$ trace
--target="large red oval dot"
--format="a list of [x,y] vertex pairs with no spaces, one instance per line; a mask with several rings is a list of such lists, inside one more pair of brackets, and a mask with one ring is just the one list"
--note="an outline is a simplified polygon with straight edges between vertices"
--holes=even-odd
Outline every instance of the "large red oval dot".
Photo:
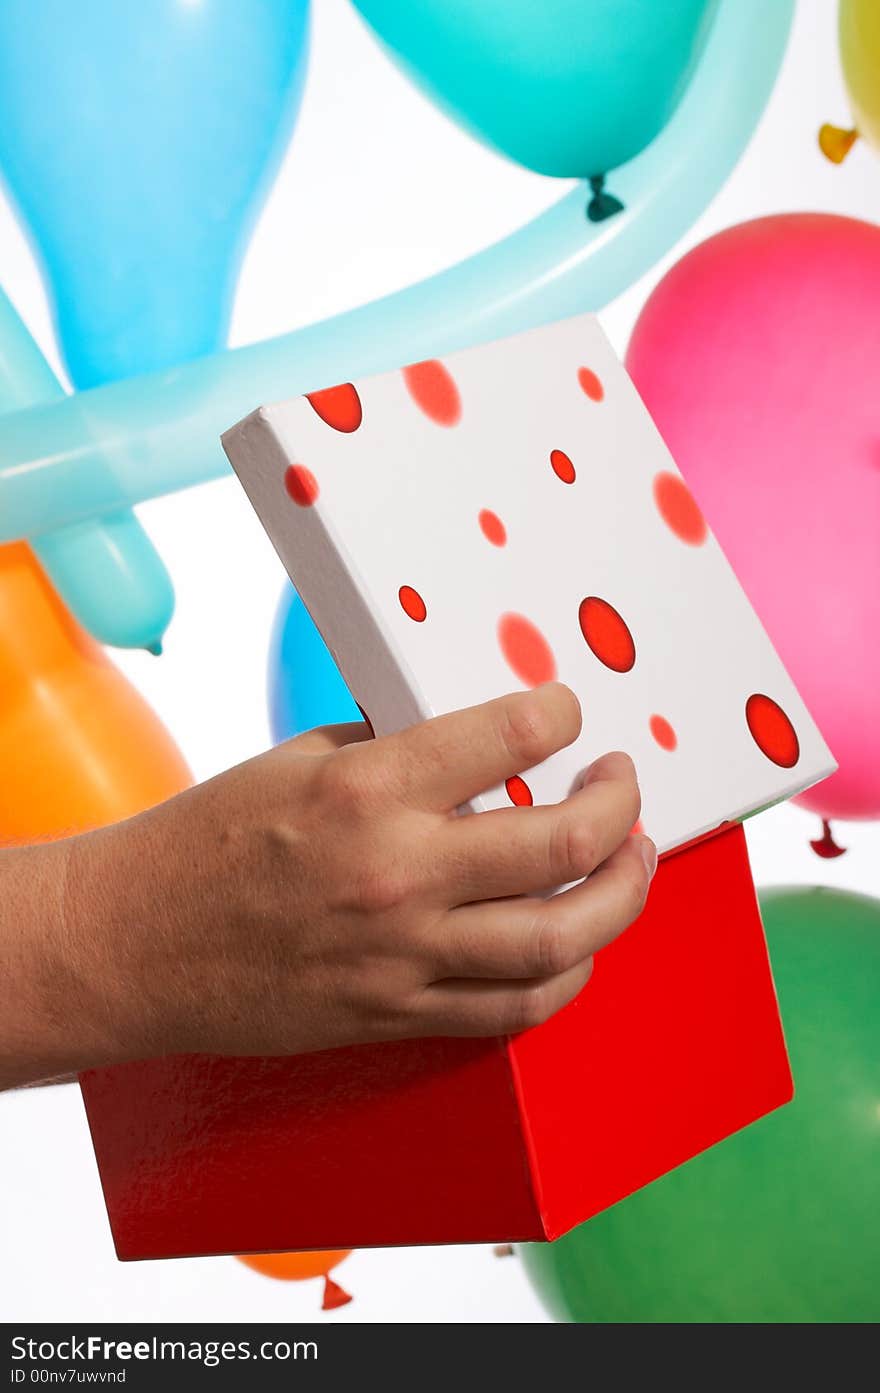
[[670,471],[663,471],[654,476],[653,492],[656,505],[665,523],[679,539],[689,545],[698,546],[706,541],[708,534],[707,524],[694,498],[683,479]]
[[576,477],[576,472],[570,457],[564,452],[558,449],[553,449],[550,454],[550,462],[554,472],[560,480],[567,484],[574,484]]
[[284,480],[286,491],[296,504],[301,507],[311,506],[317,499],[319,492],[319,487],[317,481],[311,471],[302,465],[291,465],[286,469]]
[[456,424],[461,418],[461,401],[457,386],[447,368],[438,360],[428,360],[407,366],[403,370],[404,382],[413,400],[428,417],[437,424],[448,427]]
[[503,655],[516,676],[526,685],[532,687],[555,679],[557,670],[555,658],[547,641],[534,624],[523,615],[515,613],[507,613],[499,620],[497,634]]
[[516,806],[533,806],[533,796],[527,783],[519,776],[512,776],[506,780],[505,785],[506,791],[511,802]]
[[657,744],[663,749],[670,752],[676,750],[678,742],[676,733],[669,721],[659,714],[652,714],[649,721],[649,727],[652,735]]
[[747,700],[745,710],[748,729],[758,747],[769,760],[783,768],[791,768],[798,762],[800,754],[798,737],[790,719],[778,704],[769,696],[762,694],[753,694]]
[[479,525],[486,539],[494,546],[503,547],[507,540],[507,534],[505,526],[495,513],[485,508],[479,513],[478,518]]
[[588,398],[595,402],[601,402],[604,397],[604,388],[602,382],[594,371],[586,367],[580,367],[578,371],[578,381],[581,388]]
[[307,400],[320,418],[335,430],[345,433],[350,433],[358,429],[363,419],[362,406],[359,395],[353,384],[345,383],[307,394]]
[[617,610],[605,600],[593,596],[583,599],[579,608],[579,623],[584,638],[594,655],[608,668],[623,673],[632,669],[636,656],[635,644],[629,628]]
[[423,623],[427,614],[427,609],[424,601],[420,594],[412,586],[404,585],[399,588],[399,601],[405,613],[416,622]]

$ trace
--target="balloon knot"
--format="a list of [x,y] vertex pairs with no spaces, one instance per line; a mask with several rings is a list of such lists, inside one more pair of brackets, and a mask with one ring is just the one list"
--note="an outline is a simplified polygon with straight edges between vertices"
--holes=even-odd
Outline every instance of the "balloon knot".
[[840,164],[845,159],[858,137],[858,131],[854,129],[845,129],[826,123],[821,126],[818,135],[818,142],[820,149],[827,159],[833,163]]
[[623,203],[612,195],[604,191],[605,174],[592,176],[589,180],[589,185],[593,195],[587,207],[587,217],[592,222],[601,222],[625,209]]
[[810,841],[810,846],[817,855],[824,859],[833,859],[845,854],[846,849],[835,842],[829,820],[822,819],[822,837]]
[[322,1310],[330,1310],[339,1308],[351,1302],[353,1297],[331,1278],[328,1274],[325,1278],[322,1306]]
[[163,651],[163,645],[161,639],[157,639],[150,642],[145,645],[146,650],[154,656],[161,656]]

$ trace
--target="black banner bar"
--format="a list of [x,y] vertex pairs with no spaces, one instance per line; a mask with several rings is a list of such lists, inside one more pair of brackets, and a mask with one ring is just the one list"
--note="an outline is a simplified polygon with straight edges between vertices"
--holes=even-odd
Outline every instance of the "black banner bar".
[[[93,1388],[219,1390],[232,1389],[262,1390],[341,1387],[340,1379],[351,1377],[350,1388],[419,1389],[427,1384],[457,1393],[463,1388],[531,1388],[534,1392],[594,1385],[613,1367],[615,1384],[644,1385],[649,1368],[682,1375],[690,1368],[722,1367],[731,1376],[738,1364],[745,1375],[767,1343],[768,1326],[724,1327],[638,1326],[598,1326],[539,1324],[494,1325],[336,1324],[97,1324],[3,1324],[0,1340],[0,1391],[39,1388]],[[815,1359],[814,1341],[810,1341],[810,1360]],[[803,1326],[794,1339],[802,1342]]]

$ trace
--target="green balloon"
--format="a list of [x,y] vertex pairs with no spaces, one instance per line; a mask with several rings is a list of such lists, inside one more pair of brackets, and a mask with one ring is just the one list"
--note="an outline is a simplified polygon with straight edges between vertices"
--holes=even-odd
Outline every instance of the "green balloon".
[[761,903],[796,1084],[795,1101],[723,1142],[553,1243],[528,1245],[519,1250],[533,1284],[550,1313],[559,1320],[581,1322],[873,1322],[880,1319],[880,901],[831,889],[794,888],[763,891]]

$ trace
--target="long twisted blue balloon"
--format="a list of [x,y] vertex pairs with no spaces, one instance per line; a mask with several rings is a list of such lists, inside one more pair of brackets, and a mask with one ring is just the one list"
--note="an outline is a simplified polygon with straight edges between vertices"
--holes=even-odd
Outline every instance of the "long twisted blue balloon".
[[638,277],[687,229],[729,173],[757,122],[772,87],[785,46],[794,0],[722,0],[697,71],[669,125],[638,157],[615,172],[615,189],[626,210],[605,222],[590,225],[585,218],[586,187],[579,187],[523,230],[448,271],[385,299],[282,337],[78,395],[56,405],[0,418],[0,540],[44,534],[56,528],[221,475],[227,467],[218,442],[219,432],[264,400],[286,396],[530,327],[546,320],[605,304]]
[[[32,540],[37,556],[74,613],[101,641],[124,646],[144,646],[156,651],[173,608],[173,590],[168,572],[132,511],[124,510],[98,521],[75,522]],[[31,404],[63,399],[66,393],[9,301],[0,290],[0,413],[15,410]]]

